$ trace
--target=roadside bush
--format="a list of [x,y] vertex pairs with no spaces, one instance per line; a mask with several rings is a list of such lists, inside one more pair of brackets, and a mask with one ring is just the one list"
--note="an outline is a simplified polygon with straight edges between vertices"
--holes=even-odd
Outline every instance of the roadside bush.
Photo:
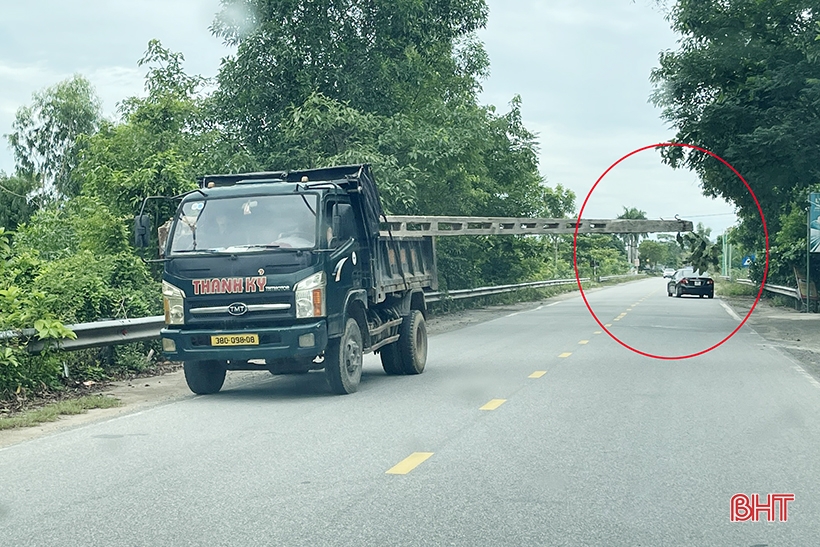
[[[4,336],[0,341],[0,398],[4,398],[27,389],[37,389],[45,387],[54,387],[58,382],[60,365],[54,354],[47,350],[44,354],[37,356],[27,353],[26,346],[30,338],[51,341],[75,337],[74,333],[67,329],[44,307],[45,295],[27,285],[19,286],[13,282],[19,277],[10,267],[10,234],[0,227],[0,332],[21,334],[22,329],[31,328],[35,331],[32,336]],[[23,263],[28,267],[33,267],[37,260],[28,260]]]
[[44,307],[66,323],[90,322],[103,319],[142,317],[159,314],[161,306],[159,285],[151,279],[143,263],[133,255],[124,252],[116,255],[95,256],[89,251],[81,251],[74,255],[45,263],[34,282],[34,286],[45,294]]
[[95,199],[82,197],[38,211],[16,234],[12,243],[10,234],[0,227],[0,331],[21,331],[34,328],[34,336],[4,337],[0,342],[0,399],[31,390],[59,389],[65,368],[74,380],[101,380],[108,377],[108,369],[112,367],[138,372],[148,366],[145,356],[151,348],[147,345],[111,349],[106,353],[89,351],[70,353],[48,349],[40,355],[29,354],[26,347],[31,338],[55,341],[75,335],[63,325],[109,318],[142,317],[161,313],[160,287],[151,277],[144,263],[128,250],[126,226]]

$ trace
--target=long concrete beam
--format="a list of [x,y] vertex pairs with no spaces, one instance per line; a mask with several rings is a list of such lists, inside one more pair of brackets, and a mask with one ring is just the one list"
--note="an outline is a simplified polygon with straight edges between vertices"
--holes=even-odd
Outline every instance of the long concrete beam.
[[[387,222],[382,222],[381,235],[388,236],[390,232],[394,236],[442,236],[507,234],[511,235],[540,234],[575,234],[577,219],[553,218],[460,217],[428,216],[387,216]],[[581,219],[578,233],[620,234],[670,232],[686,232],[693,231],[693,222],[684,220],[643,220],[621,219]]]

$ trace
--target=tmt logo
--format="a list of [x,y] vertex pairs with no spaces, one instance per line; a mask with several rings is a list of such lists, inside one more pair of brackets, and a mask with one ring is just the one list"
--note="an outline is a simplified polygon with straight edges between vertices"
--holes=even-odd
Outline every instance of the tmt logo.
[[[760,520],[760,514],[764,512],[766,521],[770,522],[775,521],[786,522],[788,519],[788,502],[795,500],[795,495],[782,493],[776,494],[767,494],[764,504],[757,493],[750,496],[740,493],[735,495],[731,499],[731,522],[746,521],[751,521],[756,522]],[[776,514],[776,508],[780,509]]]

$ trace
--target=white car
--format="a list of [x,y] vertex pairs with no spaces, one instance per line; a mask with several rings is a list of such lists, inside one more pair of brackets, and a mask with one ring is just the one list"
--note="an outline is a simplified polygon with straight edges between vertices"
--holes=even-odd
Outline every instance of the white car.
[[672,268],[665,268],[663,271],[663,278],[672,278],[675,274],[676,270]]

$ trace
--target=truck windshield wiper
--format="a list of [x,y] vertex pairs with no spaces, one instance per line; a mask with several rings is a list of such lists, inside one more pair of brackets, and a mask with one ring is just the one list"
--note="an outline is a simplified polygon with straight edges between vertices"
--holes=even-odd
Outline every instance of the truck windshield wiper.
[[257,244],[237,245],[233,245],[228,248],[235,248],[248,249],[255,248],[270,249],[279,248],[282,246],[273,242],[269,244]]
[[195,253],[201,253],[218,254],[224,252],[220,249],[183,249],[179,250],[173,250],[171,254]]

